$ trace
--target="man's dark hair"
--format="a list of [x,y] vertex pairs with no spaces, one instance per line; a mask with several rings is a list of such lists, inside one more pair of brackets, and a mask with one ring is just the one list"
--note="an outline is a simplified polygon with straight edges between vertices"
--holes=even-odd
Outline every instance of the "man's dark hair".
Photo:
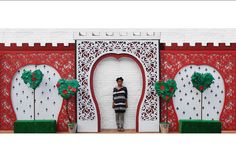
[[124,79],[122,77],[118,77],[117,79],[116,77],[116,82],[120,81],[119,80],[123,81]]

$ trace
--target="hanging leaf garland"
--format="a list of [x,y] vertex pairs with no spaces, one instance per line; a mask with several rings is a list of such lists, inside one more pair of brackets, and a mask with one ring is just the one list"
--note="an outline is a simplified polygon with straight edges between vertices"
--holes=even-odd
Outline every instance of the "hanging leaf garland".
[[23,79],[24,83],[28,85],[30,87],[35,90],[40,84],[42,82],[43,76],[44,76],[42,72],[38,69],[38,70],[33,71],[33,73],[30,69],[29,71],[24,70],[24,72],[22,74],[21,78]]
[[194,72],[194,73],[191,78],[191,79],[193,86],[194,87],[200,91],[202,93],[207,89],[210,87],[214,80],[214,78],[211,73],[204,73]]
[[79,85],[78,81],[74,79],[72,80],[60,79],[57,83],[58,92],[63,98],[67,100],[71,98],[71,97],[75,95],[78,90]]
[[155,89],[157,93],[160,97],[168,102],[169,102],[171,98],[172,98],[174,94],[177,89],[177,85],[175,80],[170,79],[165,82],[163,81],[159,81],[155,83]]

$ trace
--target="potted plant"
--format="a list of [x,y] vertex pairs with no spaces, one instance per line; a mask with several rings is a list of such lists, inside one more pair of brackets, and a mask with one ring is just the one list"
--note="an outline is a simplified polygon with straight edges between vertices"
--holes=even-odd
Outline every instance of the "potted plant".
[[171,79],[170,79],[165,82],[163,81],[159,81],[155,83],[155,89],[158,95],[162,99],[166,102],[165,107],[165,122],[161,122],[160,124],[160,128],[162,133],[168,133],[169,131],[169,127],[170,125],[168,121],[168,110],[169,102],[173,96],[177,88],[176,81]]
[[35,107],[35,89],[39,86],[42,81],[44,75],[43,74],[41,71],[41,70],[38,69],[38,70],[33,71],[33,73],[30,69],[29,71],[24,70],[21,77],[23,79],[24,83],[28,85],[29,87],[33,89],[34,100],[33,101],[33,118],[35,121],[35,110],[36,112]]
[[193,85],[193,87],[194,87],[201,92],[201,112],[200,110],[201,116],[201,120],[204,118],[202,118],[203,102],[202,104],[203,96],[203,92],[210,87],[214,80],[214,76],[213,78],[212,74],[208,73],[204,73],[194,72],[194,73],[191,77],[191,81]]
[[71,80],[61,79],[57,82],[58,93],[60,94],[62,98],[66,100],[66,109],[68,120],[68,131],[71,133],[76,133],[77,125],[77,123],[76,122],[72,122],[70,118],[69,109],[69,99],[77,93],[79,85],[78,81],[74,79]]

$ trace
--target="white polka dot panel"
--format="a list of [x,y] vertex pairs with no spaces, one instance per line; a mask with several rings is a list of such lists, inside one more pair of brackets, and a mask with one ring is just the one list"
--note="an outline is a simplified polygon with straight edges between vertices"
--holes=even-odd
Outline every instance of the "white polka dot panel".
[[46,65],[27,65],[27,66],[20,68],[13,77],[11,89],[11,98],[15,113],[16,113],[17,120],[33,120],[34,118],[33,114],[34,114],[33,100],[34,94],[33,89],[27,86],[23,81],[21,77],[22,74],[24,69],[27,70],[31,70],[32,72],[38,69],[40,69],[44,75],[41,83],[37,89],[36,87],[35,94],[35,119],[38,120],[50,119],[57,120],[61,107],[63,99],[62,98],[58,93],[58,91],[56,85],[57,81],[61,78],[59,74],[53,67]]
[[178,88],[173,98],[174,106],[179,120],[184,119],[201,119],[201,94],[197,89],[193,87],[191,80],[191,76],[192,76],[194,72],[205,73],[211,73],[215,80],[214,81],[209,88],[204,91],[203,94],[202,101],[203,105],[202,112],[202,116],[203,120],[219,120],[222,109],[224,104],[225,94],[224,81],[222,77],[218,71],[214,68],[210,66],[206,65],[188,65],[180,70],[176,75],[175,78],[176,83],[177,81],[177,88]]

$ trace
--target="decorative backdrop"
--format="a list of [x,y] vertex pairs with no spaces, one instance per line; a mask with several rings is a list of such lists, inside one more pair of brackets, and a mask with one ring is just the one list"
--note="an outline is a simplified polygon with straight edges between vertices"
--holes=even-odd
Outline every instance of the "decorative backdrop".
[[[95,104],[92,98],[89,85],[90,72],[93,64],[102,54],[110,53],[121,54],[131,54],[141,62],[144,67],[146,75],[147,81],[146,90],[143,102],[138,113],[137,117],[136,130],[139,131],[159,131],[159,99],[155,93],[154,84],[156,80],[159,80],[159,40],[94,40],[77,40],[77,77],[78,80],[81,84],[80,90],[78,93],[77,101],[78,111],[78,121],[80,124],[79,131],[93,131],[95,132],[100,130],[100,121],[99,106]],[[85,122],[83,126],[83,121]]]
[[[182,46],[177,46],[177,44],[173,44],[170,46],[161,45],[160,50],[161,73],[160,75],[162,80],[175,77],[186,65],[189,69],[189,65],[207,65],[214,68],[221,75],[224,82],[224,96],[225,94],[223,109],[219,113],[221,122],[222,120],[224,130],[236,130],[236,97],[235,93],[236,79],[236,43],[226,47],[224,43],[214,47],[212,43],[208,43],[206,46],[202,46],[201,43],[196,43],[195,46],[191,46],[187,43]],[[75,45],[64,46],[63,44],[58,44],[55,48],[50,44],[46,44],[46,46],[40,46],[40,44],[35,44],[33,47],[26,44],[17,47],[15,43],[8,47],[3,44],[0,44],[0,114],[0,130],[8,130],[13,129],[13,124],[16,119],[16,115],[11,100],[11,83],[15,73],[22,67],[32,64],[46,64],[51,66],[64,78],[71,78],[75,77]],[[127,46],[128,43],[106,43],[100,42],[94,43],[86,42],[82,44],[86,47],[80,50],[81,52],[80,56],[87,59],[79,63],[84,73],[89,71],[89,65],[87,64],[94,60],[97,56],[95,52],[99,52],[95,45],[101,49],[110,51],[107,46],[112,45],[111,51],[114,50],[118,50],[122,52],[123,45]],[[89,74],[85,73],[83,78],[79,78],[81,85],[83,88],[79,94],[80,94],[84,101],[78,109],[82,111],[80,119],[90,120],[96,117],[93,106],[84,106],[87,105],[92,105],[91,100],[87,99],[89,95],[89,90],[84,86],[88,84],[87,78]],[[150,45],[152,44],[141,44],[129,43],[130,48],[126,47],[124,51],[136,50],[136,54],[145,61],[154,60],[150,52],[156,49]],[[178,106],[175,107],[171,101],[169,109],[169,122],[171,122],[171,131],[178,131],[178,119],[176,111]],[[66,122],[67,120],[64,104],[64,101],[58,119],[58,130],[63,131],[67,130]],[[151,106],[144,106],[142,115],[142,120],[145,119],[149,120],[157,118],[152,116],[153,112]],[[154,72],[158,70],[153,69],[153,65],[158,63],[147,62],[148,71]],[[70,108],[72,121],[76,119],[76,114],[74,108]],[[162,106],[166,103],[161,103],[161,115],[163,116],[164,109]],[[69,103],[74,107],[75,101],[73,100]],[[158,78],[154,78],[150,83],[150,87],[153,82]],[[155,91],[153,90],[148,93],[154,95]],[[151,103],[158,101],[155,97]],[[151,114],[145,115],[145,111]],[[162,116],[160,121],[164,120]]]
[[[216,80],[222,76],[225,85],[219,85],[219,93],[218,95],[224,96],[224,103],[222,97],[217,101],[221,104],[223,101],[223,107],[222,111],[216,109],[216,115],[219,115],[220,120],[223,126],[223,130],[236,130],[236,96],[235,92],[236,82],[236,64],[235,66],[236,58],[236,48],[234,44],[230,46],[225,46],[224,44],[220,44],[220,46],[214,46],[210,42],[207,46],[203,46],[200,44],[196,44],[196,46],[191,46],[187,43],[182,46],[177,46],[177,44],[172,44],[172,46],[166,46],[162,44],[160,53],[161,63],[161,79],[174,78],[181,69],[187,66],[194,65],[207,65],[213,68],[220,73],[216,76]],[[171,124],[171,131],[178,131],[178,119],[176,111],[178,110],[178,105],[174,106],[172,101],[169,110],[169,121]],[[210,96],[211,97],[207,103],[211,100],[215,99],[215,93]],[[183,91],[182,87],[178,87],[178,83],[177,82],[178,91]],[[164,108],[161,108],[161,115],[163,116],[164,112]],[[208,106],[212,106],[212,110],[215,110],[213,104]],[[162,102],[161,107],[166,103]],[[165,118],[161,118],[162,121]]]
[[[61,77],[70,79],[75,77],[75,59],[74,44],[70,44],[69,46],[65,46],[62,44],[58,44],[57,46],[53,46],[49,43],[44,46],[40,46],[40,44],[36,44],[33,46],[28,46],[28,44],[24,44],[21,46],[17,46],[13,44],[9,47],[5,46],[4,44],[0,44],[0,105],[0,130],[8,130],[13,129],[13,124],[16,119],[16,115],[12,103],[11,96],[11,92],[12,80],[14,76],[19,70],[21,68],[28,65],[48,65],[52,67],[59,73]],[[65,107],[65,103],[64,101],[59,112],[57,127],[59,131],[67,131],[67,117]],[[75,104],[75,98],[70,101],[71,107],[69,110],[71,114],[71,119],[76,121]],[[46,73],[44,77],[49,77]],[[54,92],[57,93],[57,88]],[[53,102],[52,105],[47,106],[53,106]]]

